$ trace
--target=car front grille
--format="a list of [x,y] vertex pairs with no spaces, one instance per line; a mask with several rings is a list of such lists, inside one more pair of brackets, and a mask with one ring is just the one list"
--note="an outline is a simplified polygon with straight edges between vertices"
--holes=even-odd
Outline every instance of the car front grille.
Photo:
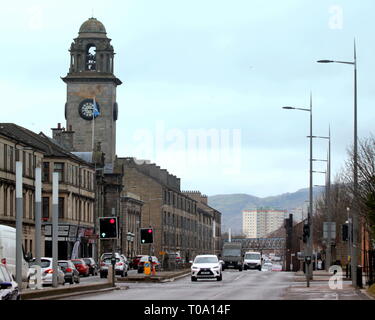
[[198,275],[204,276],[208,276],[212,275],[210,276],[214,275],[212,271],[210,270],[212,269],[206,268],[202,268],[198,273]]

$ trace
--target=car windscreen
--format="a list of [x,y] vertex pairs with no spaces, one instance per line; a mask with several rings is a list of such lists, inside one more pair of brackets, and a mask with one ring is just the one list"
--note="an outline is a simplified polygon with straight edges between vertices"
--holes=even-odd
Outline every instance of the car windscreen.
[[67,268],[68,266],[68,262],[58,262],[58,264],[59,266]]
[[223,251],[223,255],[226,256],[240,256],[241,254],[241,250],[239,249],[224,249]]
[[84,264],[84,262],[80,260],[73,261],[72,259],[73,264],[75,265],[80,264]]
[[194,262],[194,264],[212,263],[217,263],[218,261],[219,260],[215,257],[197,257]]
[[91,260],[89,259],[83,259],[86,264],[91,264]]
[[[41,268],[47,268],[49,267],[51,262],[48,260],[43,260],[42,258],[41,263]],[[29,265],[30,267],[36,265],[37,265],[36,259],[35,261],[30,262]]]
[[6,272],[5,267],[4,269],[1,265],[0,270],[0,283],[3,282],[8,282],[6,276]]
[[[106,258],[102,261],[107,264],[111,264],[111,258]],[[118,258],[116,258],[116,263],[120,262],[120,259]]]
[[259,260],[261,259],[260,254],[245,254],[245,259],[250,260]]
[[[149,261],[149,256],[145,256],[141,258],[140,261],[141,262],[145,262]],[[158,262],[157,258],[153,257],[152,258],[153,263],[154,262]]]

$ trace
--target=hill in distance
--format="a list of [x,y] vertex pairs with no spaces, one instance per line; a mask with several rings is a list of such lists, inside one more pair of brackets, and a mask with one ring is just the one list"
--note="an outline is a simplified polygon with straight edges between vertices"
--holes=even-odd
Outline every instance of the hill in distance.
[[[208,204],[222,213],[222,232],[227,232],[230,227],[232,231],[232,235],[237,235],[242,233],[242,211],[260,208],[267,208],[285,210],[293,214],[293,219],[296,221],[302,221],[302,215],[307,215],[307,208],[309,196],[309,188],[301,189],[293,193],[287,193],[279,195],[262,198],[246,194],[213,195],[208,198]],[[324,190],[324,187],[314,187],[314,198],[319,197]]]

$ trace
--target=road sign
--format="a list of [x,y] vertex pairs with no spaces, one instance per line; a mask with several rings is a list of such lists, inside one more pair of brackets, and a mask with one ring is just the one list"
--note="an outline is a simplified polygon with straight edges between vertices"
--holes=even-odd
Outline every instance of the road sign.
[[[323,238],[329,240],[335,240],[336,238],[336,223],[334,222],[324,222],[323,227]],[[330,235],[328,231],[329,229],[329,224],[331,230]]]

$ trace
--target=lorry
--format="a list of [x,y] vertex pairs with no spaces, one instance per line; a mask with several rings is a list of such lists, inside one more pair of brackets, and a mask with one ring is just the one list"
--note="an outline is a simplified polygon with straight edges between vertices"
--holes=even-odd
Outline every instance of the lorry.
[[243,265],[242,244],[241,242],[227,242],[223,244],[221,259],[223,262],[222,269],[224,272],[224,269],[232,267],[237,270],[242,271]]
[[[0,263],[5,264],[13,275],[16,278],[16,229],[5,225],[0,225]],[[29,267],[27,263],[23,252],[22,259],[22,280],[25,286],[27,286],[29,279]]]

